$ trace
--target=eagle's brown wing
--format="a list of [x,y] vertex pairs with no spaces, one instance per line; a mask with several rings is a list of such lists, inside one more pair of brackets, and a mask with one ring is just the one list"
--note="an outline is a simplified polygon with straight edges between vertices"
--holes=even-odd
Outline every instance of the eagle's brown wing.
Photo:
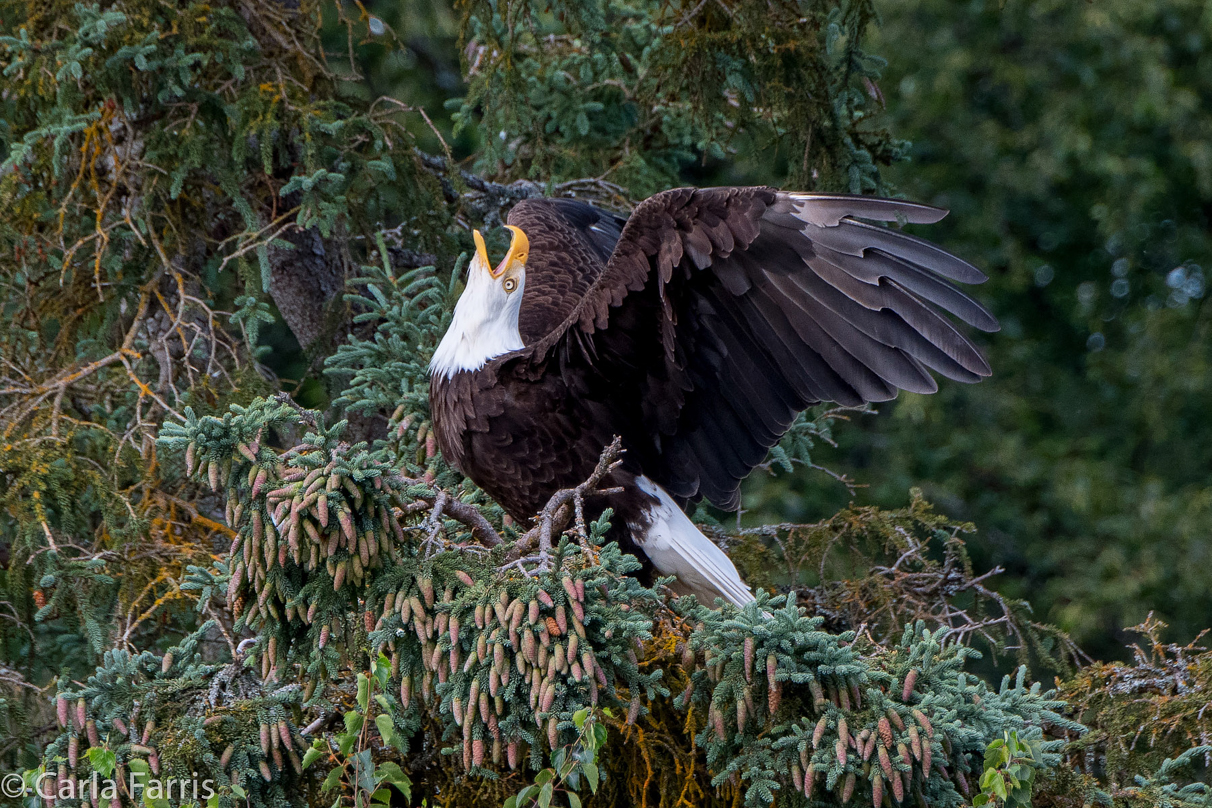
[[624,220],[578,200],[541,198],[520,201],[509,213],[507,223],[522,228],[530,243],[530,254],[526,269],[526,285],[519,317],[519,331],[525,344],[530,345],[549,333],[553,325],[562,322],[584,298],[603,270],[618,240]]
[[[929,243],[890,228],[858,220],[933,223],[946,215],[944,210],[903,201],[836,195],[790,194],[767,188],[684,189],[663,192],[641,203],[627,221],[609,261],[564,318],[530,323],[534,354],[555,361],[563,374],[582,374],[600,380],[589,386],[611,391],[632,462],[675,497],[708,500],[725,509],[738,508],[740,483],[784,433],[799,411],[820,400],[852,405],[894,398],[898,389],[931,393],[938,388],[929,370],[958,381],[973,382],[991,373],[979,351],[939,310],[988,332],[998,329],[992,314],[949,282],[979,283],[986,278],[978,269]],[[539,254],[532,234],[532,260]]]

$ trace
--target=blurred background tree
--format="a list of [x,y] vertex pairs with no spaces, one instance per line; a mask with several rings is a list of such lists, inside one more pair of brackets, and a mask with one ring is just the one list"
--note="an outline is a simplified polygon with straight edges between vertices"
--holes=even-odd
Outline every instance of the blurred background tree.
[[[972,388],[949,384],[935,397],[905,395],[877,416],[836,432],[842,450],[825,461],[866,485],[859,501],[899,505],[909,485],[919,485],[942,510],[981,526],[971,549],[979,563],[1008,569],[1003,591],[1029,598],[1039,617],[1062,627],[1096,657],[1120,653],[1119,628],[1140,622],[1152,609],[1186,639],[1212,623],[1212,418],[1212,312],[1207,303],[1205,273],[1212,269],[1212,13],[1204,2],[925,2],[885,5],[873,48],[890,60],[882,86],[893,131],[914,143],[908,159],[884,174],[900,193],[953,210],[931,235],[987,270],[992,280],[978,291],[1000,319],[1004,330],[986,340],[994,377]],[[835,507],[845,492],[812,502],[819,484],[806,475],[791,486],[796,495],[761,500],[757,507]]]

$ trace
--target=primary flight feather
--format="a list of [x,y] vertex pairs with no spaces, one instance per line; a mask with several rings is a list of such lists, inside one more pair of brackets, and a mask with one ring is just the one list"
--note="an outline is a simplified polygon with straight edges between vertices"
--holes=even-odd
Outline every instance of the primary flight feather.
[[899,389],[928,393],[938,389],[933,374],[973,383],[991,372],[980,352],[945,314],[984,331],[998,330],[992,314],[953,284],[985,281],[979,269],[929,243],[875,222],[936,223],[947,211],[906,201],[841,195],[789,193],[763,187],[670,190],[643,201],[626,220],[576,200],[534,199],[518,202],[507,218],[513,236],[509,252],[494,269],[480,236],[451,325],[432,358],[430,400],[436,437],[444,457],[525,524],[557,490],[574,487],[590,475],[604,446],[620,435],[626,454],[606,484],[623,492],[593,498],[594,511],[613,508],[612,537],[661,575],[676,575],[679,589],[709,604],[718,596],[740,606],[754,598],[726,554],[696,528],[681,507],[704,498],[727,511],[738,508],[741,481],[765,458],[802,409],[823,400],[849,405],[892,399]]

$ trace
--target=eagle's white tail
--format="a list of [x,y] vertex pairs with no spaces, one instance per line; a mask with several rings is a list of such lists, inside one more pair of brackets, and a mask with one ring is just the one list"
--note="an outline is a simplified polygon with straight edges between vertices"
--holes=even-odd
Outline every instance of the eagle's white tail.
[[640,489],[657,500],[643,512],[648,522],[636,538],[659,574],[677,576],[675,590],[694,595],[705,605],[714,605],[716,597],[721,597],[739,607],[755,599],[749,587],[745,584],[728,556],[696,527],[667,492],[647,477],[640,476],[635,479]]

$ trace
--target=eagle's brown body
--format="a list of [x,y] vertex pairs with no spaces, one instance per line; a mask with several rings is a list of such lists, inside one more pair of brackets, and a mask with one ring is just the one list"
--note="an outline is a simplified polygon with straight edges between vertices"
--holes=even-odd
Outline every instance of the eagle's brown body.
[[[604,447],[612,441],[611,421],[588,389],[595,386],[595,375],[568,377],[558,372],[559,358],[528,350],[509,354],[487,364],[480,372],[458,374],[449,379],[438,376],[431,381],[430,398],[439,446],[445,458],[493,496],[517,520],[533,518],[555,491],[581,483],[590,475]],[[538,344],[554,324],[566,319],[602,272],[622,225],[613,216],[556,200],[519,203],[508,220],[526,230],[532,252],[518,327],[527,346]],[[587,230],[592,224],[601,227],[605,233]]]
[[654,507],[653,483],[680,504],[705,498],[726,510],[738,507],[740,483],[778,441],[800,411],[821,400],[850,404],[891,399],[899,388],[928,393],[937,388],[928,368],[954,379],[974,382],[990,371],[977,350],[936,308],[986,330],[996,329],[995,319],[946,280],[983,281],[978,270],[919,239],[852,219],[935,221],[943,212],[906,202],[835,196],[792,196],[765,187],[667,191],[640,204],[627,222],[583,204],[564,200],[527,200],[514,207],[508,221],[524,230],[531,246],[517,327],[525,347],[496,357],[476,369],[433,377],[430,394],[435,430],[443,456],[500,502],[516,520],[531,519],[556,490],[577,485],[590,475],[604,446],[619,434],[627,454],[614,482],[626,491],[596,505],[616,509],[615,534],[628,550],[645,555],[645,514]]

